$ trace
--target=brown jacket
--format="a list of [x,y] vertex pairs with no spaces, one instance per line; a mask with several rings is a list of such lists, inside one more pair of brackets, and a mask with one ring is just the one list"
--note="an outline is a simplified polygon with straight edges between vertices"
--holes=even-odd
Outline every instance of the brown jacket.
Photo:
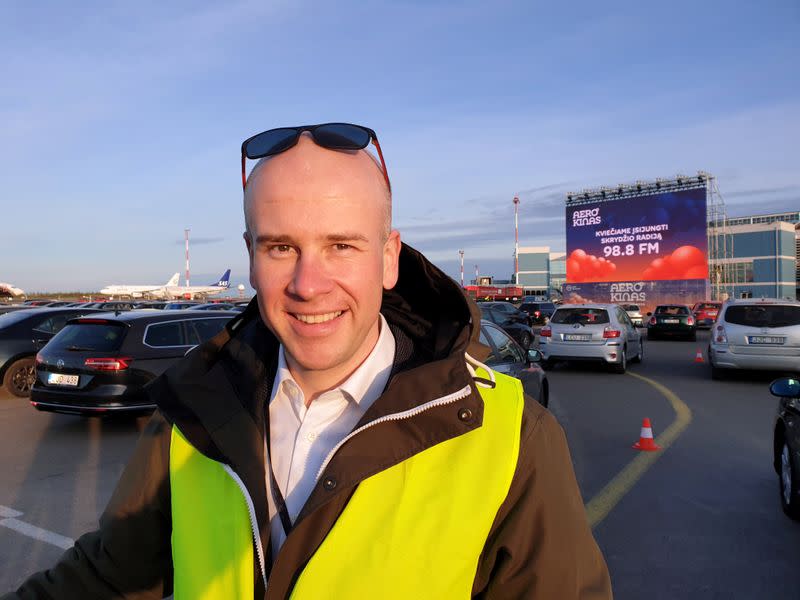
[[[385,415],[404,411],[470,385],[474,393],[456,405],[438,406],[405,421],[387,421],[356,435],[337,451],[308,499],[277,557],[269,556],[269,529],[264,470],[264,432],[268,429],[266,408],[276,368],[278,341],[262,323],[255,301],[218,336],[199,348],[148,387],[159,408],[147,426],[95,532],[83,535],[52,569],[32,576],[11,598],[159,598],[172,592],[172,569],[170,544],[169,433],[175,423],[196,448],[211,458],[230,465],[242,479],[253,500],[269,572],[269,595],[265,595],[260,571],[255,572],[256,598],[287,599],[300,573],[340,515],[360,481],[430,447],[481,426],[483,403],[465,364],[464,352],[482,359],[487,350],[478,344],[479,311],[450,279],[409,246],[403,247],[397,288],[385,294],[382,310],[397,341],[395,366],[386,389],[356,427]],[[519,460],[508,495],[496,516],[478,564],[472,596],[487,599],[561,599],[604,600],[611,598],[610,575],[588,525],[562,428],[545,408],[527,398],[522,424]],[[464,408],[470,409],[471,418],[463,421]]]

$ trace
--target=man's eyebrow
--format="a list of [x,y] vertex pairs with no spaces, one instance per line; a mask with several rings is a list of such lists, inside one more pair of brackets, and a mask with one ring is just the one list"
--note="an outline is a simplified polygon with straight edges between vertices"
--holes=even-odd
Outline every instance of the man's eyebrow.
[[[325,235],[324,238],[327,242],[337,243],[352,242],[357,241],[366,243],[370,240],[364,235],[357,232],[344,232]],[[255,242],[257,245],[270,244],[294,244],[295,240],[291,236],[282,234],[270,235],[272,234],[261,234],[256,237]]]
[[261,234],[256,237],[255,242],[257,245],[270,244],[290,244],[294,241],[290,236],[286,235],[277,235]]
[[325,235],[325,239],[330,242],[347,242],[356,241],[365,242],[365,243],[369,241],[367,237],[360,233],[352,232],[346,232],[342,233]]

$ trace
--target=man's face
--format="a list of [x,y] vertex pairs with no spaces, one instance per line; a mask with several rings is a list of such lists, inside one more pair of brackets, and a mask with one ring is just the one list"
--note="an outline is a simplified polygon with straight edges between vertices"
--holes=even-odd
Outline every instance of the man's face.
[[343,380],[359,366],[373,348],[378,336],[378,317],[384,288],[391,289],[397,281],[400,240],[396,230],[386,237],[385,227],[386,193],[381,173],[365,152],[335,152],[318,146],[304,134],[295,147],[266,161],[248,184],[249,236],[245,236],[250,258],[250,282],[257,292],[262,319],[283,344],[291,369]]

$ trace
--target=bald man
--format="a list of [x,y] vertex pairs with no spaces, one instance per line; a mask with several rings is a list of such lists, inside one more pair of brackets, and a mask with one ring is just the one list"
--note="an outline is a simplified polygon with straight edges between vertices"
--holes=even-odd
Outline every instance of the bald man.
[[[158,406],[95,531],[81,537],[53,569],[31,576],[13,598],[159,598],[172,592],[175,598],[379,598],[606,599],[612,596],[606,565],[589,529],[562,430],[547,411],[523,394],[519,381],[496,373],[480,362],[487,350],[480,342],[480,312],[453,281],[402,241],[391,225],[391,185],[375,132],[362,126],[337,123],[265,131],[245,141],[242,151],[246,245],[256,300],[219,335],[194,351],[147,389]],[[261,159],[245,180],[247,159]],[[380,161],[365,150],[372,143]]]

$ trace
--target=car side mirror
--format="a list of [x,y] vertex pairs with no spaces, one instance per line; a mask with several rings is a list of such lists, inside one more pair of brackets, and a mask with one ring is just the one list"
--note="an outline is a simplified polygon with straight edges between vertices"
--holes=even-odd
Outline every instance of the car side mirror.
[[800,379],[786,377],[775,380],[770,385],[770,391],[772,395],[779,397],[800,398]]
[[541,352],[537,349],[532,348],[527,350],[527,358],[530,363],[540,363],[542,358]]
[[649,317],[652,316],[652,312],[647,312],[646,315],[647,316]]

